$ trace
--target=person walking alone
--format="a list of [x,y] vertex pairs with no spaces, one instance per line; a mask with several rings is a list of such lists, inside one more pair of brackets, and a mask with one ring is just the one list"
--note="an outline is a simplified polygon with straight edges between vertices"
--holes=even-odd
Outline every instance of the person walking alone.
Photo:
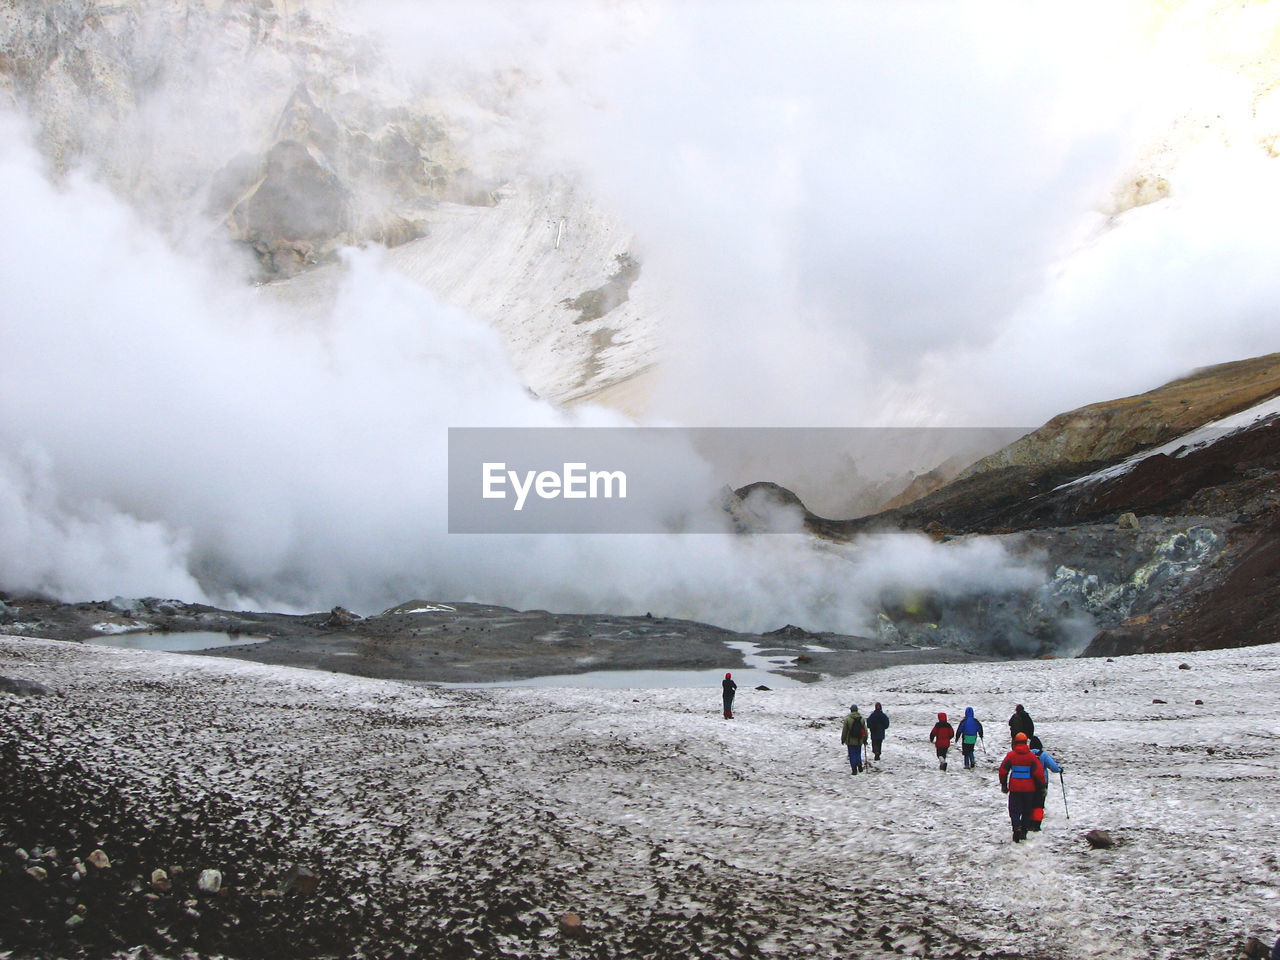
[[1030,751],[1027,734],[1020,732],[1015,735],[1013,747],[1004,759],[999,769],[999,774],[1002,792],[1008,795],[1008,806],[1014,842],[1020,842],[1026,838],[1036,797],[1036,790],[1040,788],[1047,790],[1047,780],[1042,762]]
[[734,719],[732,708],[737,688],[737,684],[732,679],[731,672],[726,672],[724,680],[722,681],[723,697],[723,715],[725,719]]
[[882,746],[890,721],[888,717],[884,712],[880,702],[876,702],[873,712],[865,719],[870,738],[870,743],[874,759],[879,761],[881,757]]
[[850,712],[843,723],[841,737],[841,743],[848,747],[848,755],[852,776],[857,774],[864,769],[862,753],[863,746],[867,740],[867,727],[855,704],[850,707]]
[[957,725],[956,734],[961,744],[964,769],[970,769],[976,767],[974,752],[977,741],[984,738],[983,725],[976,719],[973,707],[967,707],[964,719]]
[[1034,721],[1021,704],[1016,704],[1014,713],[1008,721],[1010,731],[1011,743],[1015,740],[1018,733],[1024,733],[1029,738],[1034,732]]
[[947,720],[946,712],[937,713],[938,721],[933,727],[929,736],[930,742],[934,743],[939,761],[939,769],[945,772],[947,768],[947,753],[954,735],[954,729]]

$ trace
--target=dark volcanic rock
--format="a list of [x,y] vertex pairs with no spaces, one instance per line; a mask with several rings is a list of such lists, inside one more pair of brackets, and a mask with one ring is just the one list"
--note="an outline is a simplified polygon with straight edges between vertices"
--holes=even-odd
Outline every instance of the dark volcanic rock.
[[1085,834],[1085,839],[1093,849],[1109,849],[1115,846],[1115,841],[1107,831],[1095,829]]
[[54,692],[44,685],[37,682],[0,676],[0,693],[5,693],[21,697],[36,697],[50,695]]
[[1205,573],[1198,584],[1149,616],[1099,633],[1084,651],[1085,656],[1110,656],[1148,652],[1173,652],[1229,648],[1275,642],[1280,633],[1280,510],[1267,520],[1234,529],[1221,561]]

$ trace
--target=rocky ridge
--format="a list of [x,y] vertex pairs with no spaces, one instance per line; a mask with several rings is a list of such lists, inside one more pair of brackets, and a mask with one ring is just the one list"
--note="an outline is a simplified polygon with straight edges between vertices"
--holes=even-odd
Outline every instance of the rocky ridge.
[[[1062,414],[1021,440],[975,464],[952,482],[911,503],[855,520],[830,520],[805,511],[805,526],[817,535],[843,541],[877,530],[921,531],[940,539],[979,535],[1000,537],[1011,550],[1042,566],[1046,584],[1031,597],[1005,598],[1018,623],[1046,625],[1023,632],[1041,639],[1040,653],[1061,652],[1069,647],[1047,624],[1100,628],[1079,645],[1090,655],[1217,648],[1273,642],[1280,619],[1280,559],[1273,545],[1280,520],[1280,413],[1274,400],[1280,392],[1280,355],[1270,355],[1201,370],[1147,393]],[[984,604],[969,631],[1003,629]],[[945,618],[962,619],[965,611],[940,609],[928,628],[937,631]],[[886,606],[885,623],[900,631],[899,618]]]

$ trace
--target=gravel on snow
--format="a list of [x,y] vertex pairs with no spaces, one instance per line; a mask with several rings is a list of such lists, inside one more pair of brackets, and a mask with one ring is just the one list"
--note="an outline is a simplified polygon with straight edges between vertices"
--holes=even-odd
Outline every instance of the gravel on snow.
[[[208,658],[3,637],[0,675],[44,684],[52,695],[0,699],[0,944],[18,956],[143,956],[696,957],[1212,958],[1229,956],[1250,933],[1270,943],[1280,927],[1280,805],[1272,802],[1280,782],[1280,646],[1129,658],[900,667],[778,691],[739,690],[734,722],[720,718],[719,689],[448,689]],[[1022,702],[1066,774],[1052,781],[1044,832],[1015,846],[994,770],[1008,745],[1007,717]],[[850,776],[838,730],[851,701],[867,712],[880,699],[892,720],[883,760],[869,774]],[[988,733],[978,769],[939,771],[927,735],[939,709],[956,721],[972,705]],[[298,864],[320,877],[313,896],[281,891],[282,879]],[[571,940],[556,929],[566,911],[580,914],[588,936]],[[213,867],[225,876],[219,894],[199,894],[195,877]],[[1081,837],[1095,827],[1111,832],[1117,847],[1093,851]],[[110,868],[72,867],[99,846],[113,862]],[[150,884],[157,867],[173,873],[171,891]]]

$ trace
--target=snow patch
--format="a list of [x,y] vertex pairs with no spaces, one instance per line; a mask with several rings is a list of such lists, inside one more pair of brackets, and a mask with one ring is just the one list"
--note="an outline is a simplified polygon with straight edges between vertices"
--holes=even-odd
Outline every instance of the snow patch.
[[1202,426],[1162,445],[1144,450],[1118,463],[1056,487],[1055,491],[1111,480],[1126,474],[1151,457],[1158,455],[1182,458],[1193,452],[1212,445],[1217,442],[1280,415],[1280,397],[1274,397],[1245,410]]

